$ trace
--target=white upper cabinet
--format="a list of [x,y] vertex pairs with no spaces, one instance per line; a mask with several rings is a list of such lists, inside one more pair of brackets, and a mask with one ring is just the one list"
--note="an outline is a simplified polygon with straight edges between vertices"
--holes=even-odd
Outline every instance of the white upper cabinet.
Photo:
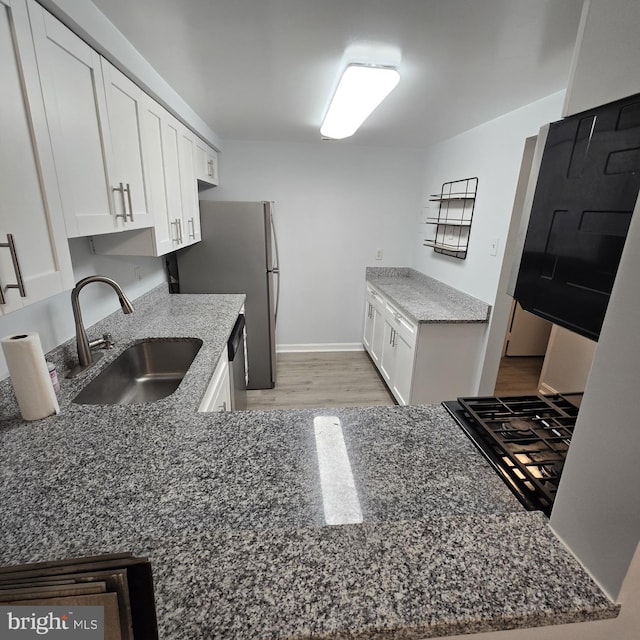
[[23,1],[0,0],[0,84],[2,91],[0,108],[0,313],[5,314],[60,292],[73,286],[73,275],[48,134],[37,69],[26,9]]
[[98,233],[112,232],[118,228],[109,191],[110,183],[107,168],[107,159],[111,156],[100,56],[71,31],[35,2],[28,2],[32,31],[40,73],[40,83],[45,104],[50,137],[53,150],[68,238]]
[[134,255],[159,256],[194,243],[200,240],[200,220],[196,178],[194,174],[194,161],[193,156],[194,136],[188,129],[147,95],[142,104],[141,118],[142,126],[143,156],[147,186],[148,200],[154,223],[152,228],[115,234],[105,234],[93,237],[93,244],[97,253],[111,255]]
[[153,222],[147,202],[146,181],[142,159],[141,120],[141,102],[144,95],[140,89],[76,35],[39,5],[30,0],[28,5],[51,141],[62,200],[68,237],[86,236],[151,226]]
[[216,151],[196,136],[195,141],[195,170],[197,180],[201,182],[205,188],[211,186],[216,186],[219,184],[218,171],[218,160]]
[[155,255],[161,255],[173,250],[179,246],[179,234],[180,230],[178,222],[182,220],[182,206],[180,182],[179,155],[178,151],[179,135],[175,127],[169,125],[170,115],[162,106],[147,96],[142,108],[143,160],[146,167],[148,182],[147,187],[150,209],[154,222],[148,253]]
[[147,201],[146,180],[143,161],[142,142],[142,125],[141,121],[143,106],[146,96],[142,90],[106,60],[102,57],[101,61],[105,89],[109,128],[111,139],[112,161],[110,167],[111,190],[114,197],[113,203],[117,218],[121,217],[124,222],[123,229],[130,229],[153,226],[153,221]]
[[195,142],[198,138],[189,130],[182,125],[180,137],[180,158],[183,216],[185,224],[184,235],[185,244],[191,244],[201,239],[199,205],[195,166]]

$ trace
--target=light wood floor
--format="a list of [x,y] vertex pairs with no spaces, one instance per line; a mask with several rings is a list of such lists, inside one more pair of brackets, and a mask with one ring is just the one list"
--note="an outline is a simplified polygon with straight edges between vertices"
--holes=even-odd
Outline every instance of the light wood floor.
[[[287,409],[368,406],[392,406],[396,403],[368,356],[365,352],[310,352],[306,353],[281,353],[277,355],[277,381],[275,389],[247,391],[247,410],[267,409]],[[504,357],[501,362],[495,389],[495,395],[513,395],[536,394],[543,358],[529,357]]]
[[286,409],[366,406],[394,406],[395,402],[366,352],[329,352],[277,353],[276,388],[268,390],[253,390],[247,392],[247,409]]
[[542,357],[508,357],[506,356],[502,358],[497,378],[495,390],[495,395],[529,395],[538,393],[538,383],[544,358]]

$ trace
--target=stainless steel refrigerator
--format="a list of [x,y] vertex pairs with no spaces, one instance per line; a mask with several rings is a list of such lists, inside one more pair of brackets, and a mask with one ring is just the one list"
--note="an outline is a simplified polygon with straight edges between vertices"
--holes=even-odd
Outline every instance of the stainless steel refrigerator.
[[273,220],[273,207],[271,202],[238,202],[200,201],[202,241],[176,252],[179,292],[184,293],[246,293],[245,311],[247,342],[248,389],[264,389],[274,387],[276,378],[275,335],[279,295],[279,273],[277,245]]

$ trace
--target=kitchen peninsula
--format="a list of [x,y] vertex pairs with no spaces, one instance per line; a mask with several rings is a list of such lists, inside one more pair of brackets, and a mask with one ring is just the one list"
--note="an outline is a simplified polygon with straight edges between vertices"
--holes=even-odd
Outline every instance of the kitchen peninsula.
[[[196,411],[244,300],[240,295],[168,295],[161,286],[134,301],[135,313],[126,317],[118,311],[91,328],[91,336],[110,330],[118,346],[85,378],[62,381],[59,415],[28,424],[20,419],[8,379],[0,383],[0,470],[2,485],[0,561],[2,565],[119,551],[149,556],[153,566],[160,634],[163,639],[236,638],[419,638],[610,618],[618,611],[551,532],[543,515],[525,511],[441,407],[434,405],[381,408],[246,412],[203,414]],[[143,337],[200,337],[204,344],[176,393],[154,403],[123,406],[78,405],[71,402],[80,389],[125,347]],[[326,526],[314,426],[318,417],[330,417],[343,433],[362,513],[362,523]],[[60,369],[75,357],[69,342],[52,354]]]

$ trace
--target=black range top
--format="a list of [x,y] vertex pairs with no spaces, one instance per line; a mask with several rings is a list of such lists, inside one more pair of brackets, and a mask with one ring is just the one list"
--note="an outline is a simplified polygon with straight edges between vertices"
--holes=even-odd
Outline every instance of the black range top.
[[478,448],[485,456],[527,510],[541,510],[549,517],[577,417],[582,394],[557,394],[553,395],[460,398],[442,403]]

